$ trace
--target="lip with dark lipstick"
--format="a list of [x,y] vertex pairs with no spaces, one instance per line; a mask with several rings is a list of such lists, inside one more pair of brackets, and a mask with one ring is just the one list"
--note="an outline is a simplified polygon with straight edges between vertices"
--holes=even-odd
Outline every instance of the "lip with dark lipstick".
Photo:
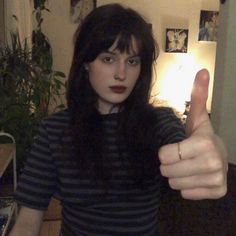
[[126,87],[124,86],[110,86],[109,88],[115,93],[124,93],[126,89]]

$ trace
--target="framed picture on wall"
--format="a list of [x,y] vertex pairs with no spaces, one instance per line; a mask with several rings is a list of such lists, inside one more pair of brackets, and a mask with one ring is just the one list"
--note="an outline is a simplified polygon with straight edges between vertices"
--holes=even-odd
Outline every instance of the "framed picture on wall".
[[218,24],[219,12],[217,11],[210,11],[202,10],[200,14],[199,30],[198,39],[200,41],[211,41],[216,42],[217,40]]
[[96,0],[70,0],[70,11],[71,19],[73,23],[78,23],[91,11],[96,7]]
[[187,53],[188,41],[188,29],[181,29],[171,28],[167,28],[166,31],[166,44],[165,51],[171,53]]

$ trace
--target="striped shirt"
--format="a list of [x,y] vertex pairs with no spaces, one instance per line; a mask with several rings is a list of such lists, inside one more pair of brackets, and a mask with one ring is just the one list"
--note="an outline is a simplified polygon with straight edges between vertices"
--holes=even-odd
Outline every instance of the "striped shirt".
[[[117,114],[101,115],[105,134],[104,155],[106,166],[112,174],[109,182],[109,186],[105,191],[103,183],[78,175],[76,165],[71,159],[62,158],[63,154],[61,140],[65,131],[68,127],[70,119],[69,112],[67,110],[57,113],[43,121],[36,139],[20,179],[15,196],[17,201],[20,205],[39,210],[46,210],[52,196],[56,196],[61,200],[62,208],[62,217],[61,236],[107,236],[112,235],[147,236],[158,235],[158,224],[157,219],[161,193],[161,187],[163,180],[159,172],[153,179],[149,179],[144,182],[145,188],[139,188],[131,175],[129,157],[124,140],[120,140],[119,151],[117,145],[118,139],[116,134],[118,123]],[[182,125],[171,110],[156,109],[159,118],[152,130],[158,130],[162,145],[167,143],[176,142],[181,140],[185,137]],[[70,138],[64,138],[63,142],[71,142]],[[123,159],[119,154],[121,150]]]

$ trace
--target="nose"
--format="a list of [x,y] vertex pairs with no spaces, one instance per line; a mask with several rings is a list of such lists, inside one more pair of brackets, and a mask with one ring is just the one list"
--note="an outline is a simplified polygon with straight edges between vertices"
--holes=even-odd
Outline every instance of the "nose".
[[114,79],[117,80],[124,81],[126,78],[126,64],[123,62],[119,62],[117,65],[116,71],[115,72]]

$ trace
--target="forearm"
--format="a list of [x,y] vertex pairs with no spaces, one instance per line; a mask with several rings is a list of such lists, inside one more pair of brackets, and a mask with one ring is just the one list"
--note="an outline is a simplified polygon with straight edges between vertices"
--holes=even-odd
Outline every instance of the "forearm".
[[12,230],[9,235],[10,236],[23,236],[21,235],[28,236],[38,236],[39,234],[42,223],[43,215],[44,214],[43,211],[36,210],[28,208],[23,207],[20,211],[15,224]]

